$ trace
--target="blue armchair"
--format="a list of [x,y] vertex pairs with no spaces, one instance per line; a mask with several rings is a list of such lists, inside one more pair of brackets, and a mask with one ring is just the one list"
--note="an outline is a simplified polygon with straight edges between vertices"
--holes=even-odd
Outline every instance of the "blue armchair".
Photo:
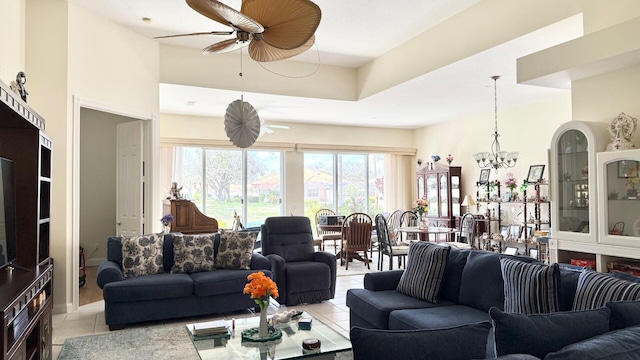
[[305,303],[313,303],[331,299],[335,297],[336,271],[336,256],[328,252],[318,252],[314,251],[312,228],[310,221],[307,217],[297,216],[268,217],[261,228],[262,254],[271,262],[272,276],[278,287],[279,295],[278,302],[290,306]]

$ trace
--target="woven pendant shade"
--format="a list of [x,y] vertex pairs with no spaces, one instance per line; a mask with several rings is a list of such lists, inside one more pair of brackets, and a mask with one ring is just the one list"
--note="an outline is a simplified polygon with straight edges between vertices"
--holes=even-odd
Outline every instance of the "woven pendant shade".
[[224,125],[225,125],[225,131],[231,142],[239,148],[247,148],[254,144],[260,132],[260,120],[256,110],[252,105],[239,99],[229,104],[226,110]]
[[259,35],[261,39],[268,44],[279,49],[289,50],[305,45],[315,32],[321,20],[321,10],[316,4],[308,0],[243,0],[241,10],[241,12],[262,25],[266,30]]

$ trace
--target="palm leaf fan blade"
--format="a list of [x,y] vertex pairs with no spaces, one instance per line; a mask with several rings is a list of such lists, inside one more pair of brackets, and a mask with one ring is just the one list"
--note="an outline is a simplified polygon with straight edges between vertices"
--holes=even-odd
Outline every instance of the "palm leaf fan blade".
[[247,43],[242,43],[234,39],[230,39],[221,41],[211,45],[203,49],[202,49],[201,53],[205,55],[214,54],[219,54],[229,52],[243,47]]
[[265,30],[259,37],[271,46],[281,49],[290,50],[304,45],[315,32],[321,20],[321,10],[316,4],[308,0],[244,0],[240,11],[264,26]]
[[225,119],[224,123],[225,127],[225,132],[233,144],[241,148],[246,148],[251,146],[256,140],[260,132],[260,119],[254,107],[250,104],[241,100],[236,100],[228,105],[225,115]]
[[250,43],[248,49],[248,53],[253,60],[260,62],[268,62],[286,59],[300,54],[309,49],[315,43],[315,36],[312,36],[306,43],[299,47],[289,50],[280,49],[272,46],[263,41],[255,40]]
[[259,23],[247,16],[220,2],[215,0],[186,0],[187,4],[193,9],[203,15],[217,22],[227,26],[231,26],[250,33],[261,33],[264,31],[264,27]]

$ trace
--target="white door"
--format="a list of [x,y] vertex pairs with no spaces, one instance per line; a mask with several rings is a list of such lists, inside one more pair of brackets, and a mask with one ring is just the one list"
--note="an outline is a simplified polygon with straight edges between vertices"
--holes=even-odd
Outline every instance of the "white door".
[[116,172],[117,186],[117,203],[116,234],[121,235],[138,235],[142,233],[144,220],[143,197],[144,174],[143,151],[143,125],[142,120],[117,124],[117,168]]

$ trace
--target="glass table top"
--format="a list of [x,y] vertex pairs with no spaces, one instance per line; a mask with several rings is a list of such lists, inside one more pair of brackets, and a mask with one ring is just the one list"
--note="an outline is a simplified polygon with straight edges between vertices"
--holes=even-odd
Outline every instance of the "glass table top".
[[[310,330],[298,330],[298,320],[295,319],[286,324],[280,324],[276,327],[282,331],[282,338],[266,343],[258,343],[242,341],[242,331],[249,328],[258,327],[259,319],[258,315],[249,318],[235,319],[235,330],[231,330],[230,335],[204,339],[192,340],[201,360],[216,359],[293,359],[324,355],[333,358],[333,354],[352,349],[350,340],[312,316],[305,312],[300,318],[312,318],[312,325]],[[320,339],[321,346],[319,351],[307,352],[302,349],[302,341],[311,338]],[[232,321],[227,321],[230,326]]]

